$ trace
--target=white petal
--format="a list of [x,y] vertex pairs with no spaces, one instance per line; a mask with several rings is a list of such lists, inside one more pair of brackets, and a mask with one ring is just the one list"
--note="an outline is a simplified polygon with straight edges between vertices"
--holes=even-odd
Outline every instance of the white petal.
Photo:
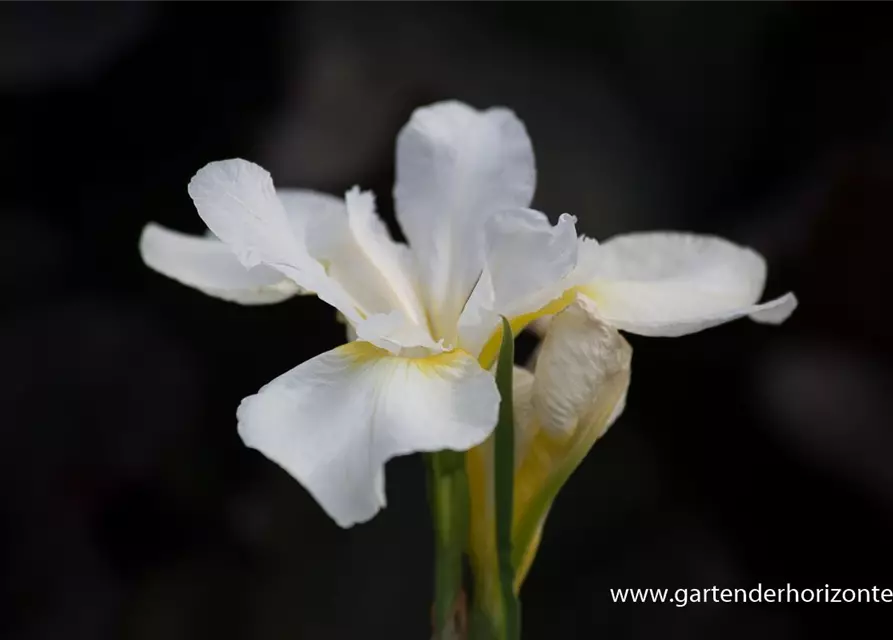
[[563,214],[556,225],[552,226],[544,214],[530,209],[517,209],[498,213],[489,220],[485,230],[486,248],[484,269],[460,319],[461,345],[476,355],[498,327],[500,314],[512,320],[536,312],[563,294],[570,286],[566,279],[576,266],[578,244],[574,216]]
[[350,228],[357,244],[367,257],[372,266],[388,287],[392,301],[406,316],[411,322],[425,327],[427,323],[425,312],[418,295],[414,267],[409,249],[405,244],[395,242],[383,222],[376,213],[374,198],[372,192],[363,192],[355,187],[346,194],[346,202]]
[[444,102],[416,110],[398,136],[395,195],[397,217],[417,259],[425,303],[437,338],[453,341],[458,318],[483,267],[482,228],[489,216],[503,209],[529,206],[535,189],[535,167],[532,147],[523,124],[511,111],[499,108],[479,111],[458,102]]
[[572,271],[577,261],[577,236],[575,228],[576,217],[563,213],[554,228],[544,214],[528,208],[498,213],[488,221],[486,232],[485,274],[492,282],[495,308],[505,315],[515,316],[535,310],[563,293],[562,279]]
[[371,285],[379,299],[363,311],[367,313],[378,313],[391,308],[402,300],[414,312],[414,318],[424,320],[424,313],[417,298],[409,266],[405,261],[410,257],[408,247],[393,240],[375,210],[374,195],[354,187],[342,198],[310,190],[278,189],[277,194],[282,202],[295,235],[305,243],[311,256],[325,265],[347,277],[337,278],[346,289],[356,288],[365,295]]
[[147,266],[160,273],[181,283],[199,290],[211,296],[242,304],[267,304],[279,302],[304,291],[277,271],[262,265],[249,269],[242,265],[228,246],[212,237],[183,234],[153,223],[147,225],[142,232],[139,245],[141,255]]
[[277,188],[276,193],[285,211],[290,227],[296,238],[303,240],[306,236],[307,228],[312,223],[334,217],[344,217],[346,213],[346,207],[344,199],[328,194],[305,189]]
[[311,359],[268,384],[255,395],[245,399],[238,410],[239,432],[246,445],[259,450],[297,479],[342,528],[369,520],[386,503],[383,488],[385,462],[392,457],[418,451],[465,450],[483,441],[496,426],[499,398],[493,376],[481,369],[474,358],[460,350],[422,359],[400,358],[364,342],[353,342]]
[[319,260],[314,254],[312,244],[308,245],[308,235],[312,233],[320,234],[319,229],[326,229],[332,226],[343,228],[347,213],[347,207],[344,199],[332,195],[311,190],[287,188],[277,188],[276,193],[284,209],[289,226],[293,234],[307,253],[313,258]]
[[[575,289],[584,288],[593,278],[597,268],[598,250],[599,243],[595,239],[579,235],[577,249],[577,262],[575,268],[567,278],[567,285]],[[526,327],[540,337],[545,335],[554,313],[536,317]]]
[[766,276],[765,260],[752,250],[715,237],[678,233],[636,233],[616,237],[600,245],[583,245],[581,259],[591,271],[587,277],[588,283],[580,289],[595,302],[601,317],[620,329],[648,336],[678,336],[698,331],[745,316],[761,322],[778,324],[788,318],[798,304],[792,293],[760,305],[756,304],[762,294]]
[[[394,241],[375,211],[373,195],[355,188],[347,193],[346,201],[340,208],[309,219],[304,226],[306,245],[311,256],[325,266],[328,277],[337,282],[363,312],[364,318],[354,320],[354,325],[365,324],[362,338],[384,346],[377,338],[386,336],[373,336],[369,333],[377,327],[395,330],[399,329],[400,337],[395,339],[404,346],[412,346],[433,344],[428,331],[425,314],[417,295],[408,262],[410,257],[407,247]],[[411,336],[417,336],[416,345],[403,344]],[[373,316],[386,316],[391,318],[386,324]]]
[[422,357],[444,352],[442,341],[435,343],[425,327],[414,323],[400,311],[394,311],[387,314],[376,314],[359,321],[356,325],[354,336],[359,339],[371,343],[380,348],[385,349],[396,355],[410,355],[416,357]]
[[196,173],[187,187],[199,214],[213,233],[230,247],[242,264],[248,267],[265,264],[279,271],[303,288],[311,291],[343,313],[349,320],[358,320],[363,316],[355,301],[337,281],[327,275],[323,266],[308,253],[305,239],[296,234],[282,201],[276,192],[270,174],[257,165],[241,159],[233,159],[210,163]]
[[282,205],[276,193],[270,174],[258,165],[241,159],[232,159],[210,163],[197,172],[189,183],[188,190],[200,215],[212,232],[230,247],[244,266],[251,267],[264,263],[287,272],[304,269],[307,258],[300,243],[293,233]]
[[597,428],[599,433],[590,434],[592,443],[604,433],[623,408],[631,359],[631,348],[617,331],[596,317],[591,302],[580,295],[576,302],[553,318],[537,359],[532,402],[536,418],[543,428],[554,435],[567,436],[575,434],[580,426]]

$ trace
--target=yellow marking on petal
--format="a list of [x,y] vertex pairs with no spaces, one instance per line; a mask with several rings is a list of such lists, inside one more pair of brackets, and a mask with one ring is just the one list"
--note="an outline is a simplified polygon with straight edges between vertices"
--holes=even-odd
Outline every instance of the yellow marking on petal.
[[388,351],[368,342],[358,340],[345,344],[338,348],[341,353],[352,360],[353,364],[362,364],[384,357],[393,355]]
[[453,367],[456,361],[468,355],[467,351],[460,349],[450,351],[428,356],[416,358],[411,358],[414,364],[423,374],[430,375],[440,375],[439,369]]
[[422,356],[416,356],[396,355],[369,342],[356,340],[338,348],[345,357],[350,358],[352,365],[357,366],[376,360],[384,358],[392,358],[405,360],[418,369],[420,373],[427,375],[438,376],[442,374],[442,369],[453,367],[457,360],[469,355],[465,350],[455,349],[451,351]]
[[[565,291],[562,295],[535,311],[508,319],[514,336],[518,335],[528,324],[544,316],[557,314],[574,301],[576,294],[576,288],[572,288]],[[483,369],[489,369],[495,361],[500,348],[502,331],[500,327],[490,336],[482,350],[478,359]]]
[[601,293],[600,289],[600,285],[604,286],[601,281],[596,281],[588,284],[577,287],[577,290],[582,294],[594,302],[598,306],[604,301],[604,297]]

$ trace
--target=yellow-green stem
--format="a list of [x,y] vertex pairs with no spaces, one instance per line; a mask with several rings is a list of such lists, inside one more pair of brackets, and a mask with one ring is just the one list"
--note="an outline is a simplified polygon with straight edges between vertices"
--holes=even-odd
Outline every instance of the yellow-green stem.
[[468,485],[463,452],[441,451],[429,455],[429,489],[435,541],[434,618],[434,639],[439,640],[450,640],[456,636],[456,614],[463,587],[463,554],[468,540]]

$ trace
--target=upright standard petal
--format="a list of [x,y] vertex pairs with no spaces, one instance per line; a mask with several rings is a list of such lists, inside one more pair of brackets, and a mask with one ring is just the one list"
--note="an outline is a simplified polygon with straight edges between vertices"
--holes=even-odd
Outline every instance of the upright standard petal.
[[578,243],[574,217],[564,213],[554,227],[543,213],[529,209],[518,209],[498,213],[488,221],[485,231],[485,267],[460,319],[460,345],[479,356],[486,367],[498,348],[500,315],[509,319],[515,335],[539,315],[558,312],[573,299],[573,295],[564,296],[571,285],[565,278],[573,271],[577,261]]
[[501,108],[479,111],[459,102],[444,102],[416,110],[398,136],[397,147],[395,198],[397,217],[416,257],[425,304],[436,339],[442,338],[453,344],[459,316],[483,268],[482,229],[488,217],[503,209],[529,206],[535,189],[535,165],[532,147],[523,124],[511,111]]
[[459,350],[425,358],[402,358],[359,340],[315,357],[271,382],[241,404],[238,413],[240,435],[247,446],[257,449],[295,477],[342,528],[368,520],[385,505],[384,464],[392,457],[418,451],[465,450],[483,441],[496,425],[499,397],[493,376],[479,367],[474,357]]
[[690,234],[653,232],[620,235],[600,245],[590,244],[580,245],[587,255],[581,257],[588,271],[580,291],[593,300],[601,317],[617,328],[646,336],[678,336],[695,332],[745,316],[759,322],[777,324],[786,320],[798,305],[792,292],[764,304],[756,304],[762,295],[766,277],[765,260],[754,251],[716,237]]
[[188,235],[151,223],[146,226],[141,235],[139,245],[141,255],[146,265],[159,273],[211,296],[242,304],[253,305],[276,303],[300,293],[307,293],[281,273],[263,265],[248,269],[237,258],[229,247],[214,237]]

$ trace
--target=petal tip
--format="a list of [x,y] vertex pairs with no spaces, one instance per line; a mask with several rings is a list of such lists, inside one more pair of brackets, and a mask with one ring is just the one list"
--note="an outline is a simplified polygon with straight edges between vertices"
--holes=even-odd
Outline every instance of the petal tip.
[[212,186],[223,184],[240,182],[245,174],[253,174],[261,179],[272,181],[270,173],[256,163],[240,158],[231,158],[208,162],[193,175],[187,186],[188,193],[194,200],[204,194]]
[[780,325],[790,317],[799,305],[799,301],[793,292],[789,292],[784,295],[769,303],[765,303],[764,308],[754,312],[749,317],[756,322],[764,324]]
[[163,226],[153,221],[150,221],[144,225],[140,232],[138,242],[141,252],[142,252],[147,242],[151,242],[152,236],[156,235],[165,230]]
[[375,207],[375,195],[373,191],[369,190],[363,190],[359,185],[355,185],[345,193],[345,203],[349,211],[352,210],[356,211],[361,210],[365,211],[370,210],[374,211]]
[[180,239],[186,235],[175,231],[153,221],[148,223],[142,228],[138,241],[138,248],[141,258],[146,266],[155,271],[167,275],[168,270],[164,269],[162,256],[164,243],[172,239]]
[[558,223],[559,225],[563,223],[566,224],[576,225],[579,219],[575,215],[568,213],[562,213],[559,217]]

